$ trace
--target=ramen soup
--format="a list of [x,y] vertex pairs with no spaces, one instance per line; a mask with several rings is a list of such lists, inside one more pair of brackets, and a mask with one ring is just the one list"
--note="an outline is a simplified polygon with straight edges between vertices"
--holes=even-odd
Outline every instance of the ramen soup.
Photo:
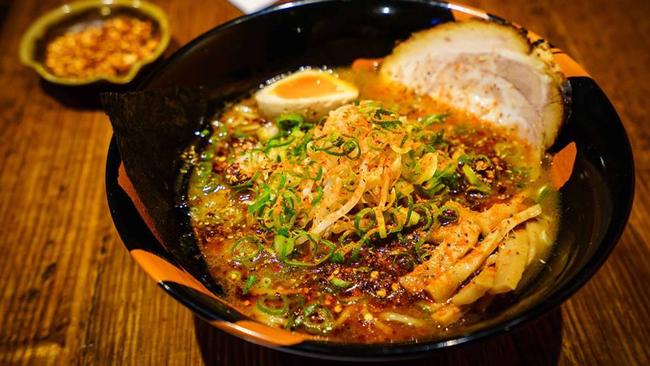
[[553,157],[544,152],[554,141],[565,113],[562,86],[564,79],[546,42],[533,42],[512,26],[480,21],[443,24],[413,35],[383,60],[356,60],[350,67],[330,70],[304,68],[271,80],[247,97],[228,104],[200,134],[204,138],[185,152],[189,176],[185,200],[194,234],[214,279],[221,284],[224,299],[243,313],[265,324],[333,341],[360,343],[408,341],[442,336],[451,329],[476,322],[511,299],[536,277],[552,247],[559,223],[558,189],[569,177],[572,163],[555,164],[562,152]]
[[405,341],[440,335],[452,328],[480,319],[494,301],[510,297],[536,273],[554,241],[558,219],[558,194],[550,182],[549,156],[542,157],[511,130],[489,124],[380,77],[372,68],[357,67],[333,70],[304,70],[280,79],[247,98],[228,105],[203,132],[204,144],[189,148],[184,157],[192,166],[187,192],[192,227],[211,272],[223,288],[225,299],[246,315],[269,325],[338,341],[363,342]]

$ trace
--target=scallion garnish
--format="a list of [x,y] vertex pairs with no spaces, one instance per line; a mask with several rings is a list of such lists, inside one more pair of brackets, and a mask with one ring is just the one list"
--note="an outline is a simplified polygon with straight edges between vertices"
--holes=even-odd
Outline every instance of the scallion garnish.
[[231,248],[231,251],[233,259],[239,262],[248,261],[252,261],[261,253],[262,249],[262,245],[260,239],[254,236],[246,236],[239,239],[235,242]]
[[281,130],[289,131],[295,127],[299,127],[303,124],[305,120],[303,116],[299,114],[295,113],[283,113],[276,118],[276,123]]
[[333,329],[334,323],[334,318],[329,309],[319,304],[312,304],[304,308],[304,319],[302,323],[303,326],[308,332],[318,334],[324,334],[329,332]]
[[312,143],[311,147],[314,151],[318,151],[326,153],[330,155],[337,156],[343,156],[348,158],[352,160],[358,159],[361,155],[361,151],[359,143],[355,137],[336,136],[327,140],[323,146],[318,146]]
[[243,295],[247,295],[250,290],[255,282],[256,280],[256,276],[254,275],[249,275],[242,289],[242,293]]
[[469,184],[475,189],[482,193],[488,194],[491,190],[490,187],[478,177],[478,176],[468,164],[464,164],[461,170],[466,178]]
[[346,289],[352,286],[353,283],[349,281],[344,280],[337,277],[332,277],[334,278],[330,279],[330,283],[336,288],[340,290]]
[[259,298],[256,304],[257,308],[264,313],[271,315],[279,316],[284,315],[288,312],[289,308],[289,302],[286,296],[265,295]]
[[430,125],[443,123],[445,120],[449,115],[450,114],[432,114],[425,116],[421,121],[424,126],[430,126]]
[[273,247],[276,254],[279,260],[284,261],[292,252],[294,248],[294,239],[285,236],[280,234],[276,234],[273,243]]

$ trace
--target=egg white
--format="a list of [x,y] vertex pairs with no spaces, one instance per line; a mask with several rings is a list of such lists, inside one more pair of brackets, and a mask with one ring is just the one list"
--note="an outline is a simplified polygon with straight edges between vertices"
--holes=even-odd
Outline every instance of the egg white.
[[[316,118],[324,116],[330,111],[352,101],[358,97],[359,93],[358,89],[353,85],[336,77],[336,76],[326,71],[316,70],[304,70],[292,74],[279,80],[257,92],[254,97],[262,114],[267,117],[272,118],[287,112],[295,112],[304,114],[307,118]],[[310,74],[327,80],[335,84],[339,90],[333,93],[325,95],[313,97],[293,98],[287,98],[280,96],[275,93],[275,89],[282,84]]]

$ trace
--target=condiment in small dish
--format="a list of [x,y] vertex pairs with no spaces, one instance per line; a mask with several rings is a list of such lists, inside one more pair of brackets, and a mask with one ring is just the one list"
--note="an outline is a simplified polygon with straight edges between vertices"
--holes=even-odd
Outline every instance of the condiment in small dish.
[[100,81],[105,81],[115,84],[124,84],[130,82],[144,65],[151,63],[161,55],[168,45],[170,38],[167,17],[161,9],[149,3],[137,0],[85,0],[64,5],[47,13],[35,21],[25,33],[20,46],[20,58],[23,64],[32,68],[48,81],[64,85],[85,85]]

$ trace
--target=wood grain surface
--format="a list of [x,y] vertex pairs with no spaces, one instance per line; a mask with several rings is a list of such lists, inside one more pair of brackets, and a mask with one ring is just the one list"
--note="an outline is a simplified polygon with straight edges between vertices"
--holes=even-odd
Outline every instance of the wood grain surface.
[[[86,93],[76,93],[47,84],[18,62],[18,43],[23,32],[38,15],[64,2],[55,0],[0,0],[0,365],[66,365],[70,364],[181,365],[269,365],[334,364],[305,359],[256,346],[211,328],[158,288],[131,259],[117,235],[109,215],[103,183],[105,160],[111,129],[105,114],[97,110]],[[650,155],[650,0],[545,0],[533,1],[503,0],[480,0],[466,2],[535,30],[574,57],[591,73],[614,103],[630,136],[636,158],[637,186],[636,198],[630,222],[617,248],[596,276],[564,305],[541,318],[504,335],[450,351],[436,353],[427,359],[408,363],[415,365],[451,364],[458,365],[493,364],[650,365],[650,229],[650,191],[648,186]],[[174,40],[170,51],[212,27],[241,14],[224,0],[155,0],[169,15]]]

